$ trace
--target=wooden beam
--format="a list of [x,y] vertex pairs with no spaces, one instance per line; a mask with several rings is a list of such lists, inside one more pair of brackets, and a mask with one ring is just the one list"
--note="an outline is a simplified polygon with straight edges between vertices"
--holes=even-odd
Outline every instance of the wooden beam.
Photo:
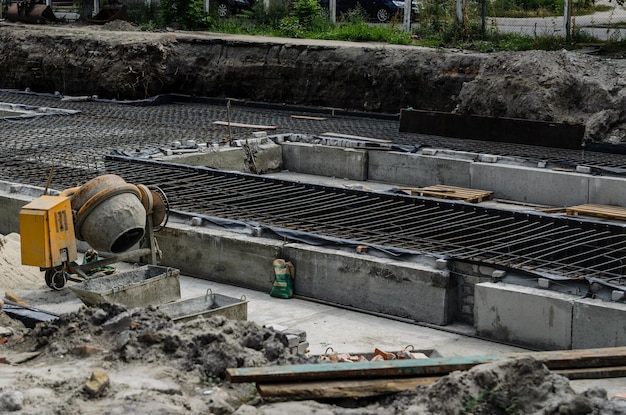
[[230,123],[226,121],[214,121],[213,124],[218,125],[227,126],[236,127],[246,128],[261,129],[277,129],[277,126],[263,125],[248,124],[242,123]]
[[381,143],[385,143],[387,144],[392,143],[392,140],[381,139],[365,137],[361,136],[352,135],[337,133],[330,132],[326,132],[326,133],[321,134],[321,136],[325,136],[341,138],[357,140],[366,141],[376,142]]
[[[261,397],[267,398],[272,397],[281,397],[296,400],[349,398],[354,399],[388,394],[411,390],[421,386],[430,386],[439,380],[442,376],[433,376],[429,377],[395,378],[352,380],[334,380],[288,383],[257,384],[257,389]],[[626,365],[617,367],[591,368],[556,370],[552,372],[566,377],[571,380],[582,379],[596,379],[626,377]]]
[[328,119],[323,117],[318,117],[299,115],[291,115],[291,118],[298,119],[304,119],[308,120],[323,121]]
[[582,379],[598,379],[609,378],[626,377],[626,366],[616,366],[614,367],[600,367],[573,369],[569,369],[553,370],[553,372],[566,377],[571,380]]
[[541,352],[534,352],[516,353],[504,355],[493,355],[466,357],[380,361],[375,362],[331,363],[243,368],[230,368],[226,370],[226,379],[234,383],[243,382],[271,383],[301,381],[351,379],[367,379],[426,376],[442,376],[456,370],[467,370],[476,365],[496,361],[526,357],[531,357],[543,363],[550,369],[570,369],[621,366],[626,365],[626,347],[617,347],[613,348],[589,349]]
[[327,381],[296,383],[262,384],[257,385],[257,389],[260,395],[265,398],[270,397],[280,397],[289,398],[295,400],[318,399],[347,398],[361,398],[381,395],[399,392],[414,389],[419,386],[429,386],[436,382],[441,377],[423,377],[421,378],[383,379],[365,380],[353,380]]

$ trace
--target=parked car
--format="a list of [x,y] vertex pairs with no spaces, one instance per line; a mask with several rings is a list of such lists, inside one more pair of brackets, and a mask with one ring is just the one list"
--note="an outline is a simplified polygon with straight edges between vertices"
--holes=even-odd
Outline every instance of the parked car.
[[251,10],[255,4],[255,0],[218,0],[217,9],[217,13],[219,17],[224,18],[234,14],[238,14],[245,10]]
[[[392,16],[397,16],[401,20],[404,12],[405,2],[400,0],[336,0],[337,15],[345,13],[354,8],[358,5],[365,10],[368,16],[378,22],[385,23],[391,20]],[[320,0],[320,5],[322,8],[329,9],[329,0]],[[416,16],[418,11],[417,6],[417,2],[413,0],[412,17]]]

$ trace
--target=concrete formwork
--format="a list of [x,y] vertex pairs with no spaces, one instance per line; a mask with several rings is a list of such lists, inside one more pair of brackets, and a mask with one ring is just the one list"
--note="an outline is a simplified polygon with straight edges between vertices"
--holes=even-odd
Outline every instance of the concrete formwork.
[[626,345],[626,304],[603,301],[599,301],[594,299],[578,299],[574,301],[573,316],[572,343],[572,349],[578,349],[602,347],[609,347],[622,346]]
[[573,300],[572,296],[556,292],[508,284],[487,282],[475,285],[474,312],[474,323],[478,334],[499,340],[551,350],[570,349],[572,344],[572,332]]
[[284,254],[296,267],[295,292],[300,295],[369,311],[391,315],[444,326],[451,321],[456,304],[456,286],[451,284],[448,270],[439,270],[425,265],[382,258],[378,258],[365,254],[359,254],[299,244],[287,244],[285,248]]
[[425,186],[441,184],[463,187],[470,187],[471,183],[469,172],[470,161],[449,158],[425,156],[421,155],[393,152],[371,151],[367,168],[369,180],[413,186]]
[[589,196],[588,203],[602,204],[626,207],[626,180],[620,177],[591,176],[589,179]]
[[589,197],[589,175],[566,172],[555,171],[547,169],[518,166],[502,165],[491,163],[472,163],[470,167],[471,187],[474,188],[494,191],[494,197],[522,202],[559,206],[575,205],[588,203]]
[[269,292],[272,286],[274,275],[272,261],[279,258],[291,261],[297,269],[294,290],[297,295],[330,302],[369,311],[404,317],[443,326],[451,321],[456,302],[456,286],[451,285],[448,270],[432,268],[426,265],[387,259],[298,243],[288,243],[272,239],[182,224],[173,224],[157,234],[158,245],[163,252],[162,265],[175,267],[187,274],[219,282]]
[[5,235],[13,232],[20,233],[19,218],[19,214],[22,207],[37,197],[43,194],[43,189],[30,186],[26,186],[4,182],[0,182],[0,233]]
[[321,176],[344,178],[363,181],[368,180],[368,152],[363,150],[348,148],[315,145],[306,143],[296,143],[286,142],[281,145],[282,149],[283,167],[288,171]]

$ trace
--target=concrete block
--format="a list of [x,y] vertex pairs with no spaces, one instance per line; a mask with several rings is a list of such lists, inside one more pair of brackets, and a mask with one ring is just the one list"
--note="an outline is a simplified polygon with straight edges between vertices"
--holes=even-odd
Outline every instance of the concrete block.
[[618,177],[591,176],[589,179],[589,199],[588,203],[601,204],[626,207],[626,192],[623,191],[626,189],[626,179]]
[[368,180],[367,172],[368,158],[368,152],[364,150],[300,143],[285,142],[281,145],[282,149],[283,168],[292,172],[317,175],[322,176],[344,178],[352,180],[359,180],[363,181]]
[[272,262],[276,258],[281,257],[282,241],[254,237],[247,235],[219,230],[192,226],[170,222],[166,228],[156,234],[158,243],[163,255],[160,265],[176,267],[184,274],[193,275],[199,278],[205,278],[213,281],[270,292],[275,277]]
[[307,337],[306,333],[304,330],[294,329],[287,329],[283,332],[286,334],[298,336],[299,342],[303,342],[306,341]]
[[274,330],[275,331],[279,332],[283,332],[288,329],[287,328],[283,326],[276,324],[269,324],[271,325],[267,325],[267,327]]
[[575,300],[574,305],[572,336],[572,348],[576,349],[613,347],[626,346],[626,304],[622,303],[617,303],[586,298]]
[[294,290],[296,294],[370,311],[402,317],[439,325],[445,325],[451,321],[456,305],[456,284],[451,284],[449,272],[420,264],[360,255],[352,252],[338,252],[330,249],[299,244],[287,244],[284,248],[284,255],[295,264],[297,276]]
[[295,347],[297,347],[300,342],[300,340],[298,336],[290,334],[288,334],[282,333],[286,336],[288,344],[286,345],[290,348]]
[[474,321],[477,333],[484,336],[513,343],[544,349],[570,349],[572,345],[572,324],[574,301],[577,297],[551,291],[515,285],[499,283],[482,283],[475,286]]
[[297,353],[300,354],[305,354],[307,351],[309,347],[309,343],[307,342],[301,342],[297,347]]
[[469,187],[470,183],[469,172],[470,161],[441,157],[435,157],[416,154],[409,154],[405,153],[372,151],[369,156],[368,175],[369,180],[416,186],[424,186],[441,184],[464,187]]
[[574,205],[587,203],[589,192],[589,184],[590,176],[580,174],[525,167],[486,163],[472,163],[470,167],[471,183],[468,187],[493,191],[496,198],[514,200],[522,202],[542,204],[557,206]]
[[35,198],[22,195],[13,194],[9,195],[0,194],[0,233],[6,235],[14,232],[19,234],[19,214],[22,207],[34,199]]

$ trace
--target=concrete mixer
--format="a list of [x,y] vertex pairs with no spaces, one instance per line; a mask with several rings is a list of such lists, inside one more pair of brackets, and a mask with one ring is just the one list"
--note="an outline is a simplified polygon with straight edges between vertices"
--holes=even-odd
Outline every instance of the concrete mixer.
[[[133,259],[153,265],[157,263],[158,250],[154,234],[166,225],[169,214],[169,203],[163,191],[155,186],[135,185],[127,183],[118,175],[108,174],[97,177],[78,187],[64,190],[57,196],[44,195],[23,206],[20,212],[21,258],[24,265],[38,266],[44,273],[46,284],[52,289],[61,290],[68,280],[81,282],[91,277],[91,272],[114,263]],[[77,240],[86,242],[92,250],[105,254],[106,258],[80,264],[75,263],[78,258]]]

